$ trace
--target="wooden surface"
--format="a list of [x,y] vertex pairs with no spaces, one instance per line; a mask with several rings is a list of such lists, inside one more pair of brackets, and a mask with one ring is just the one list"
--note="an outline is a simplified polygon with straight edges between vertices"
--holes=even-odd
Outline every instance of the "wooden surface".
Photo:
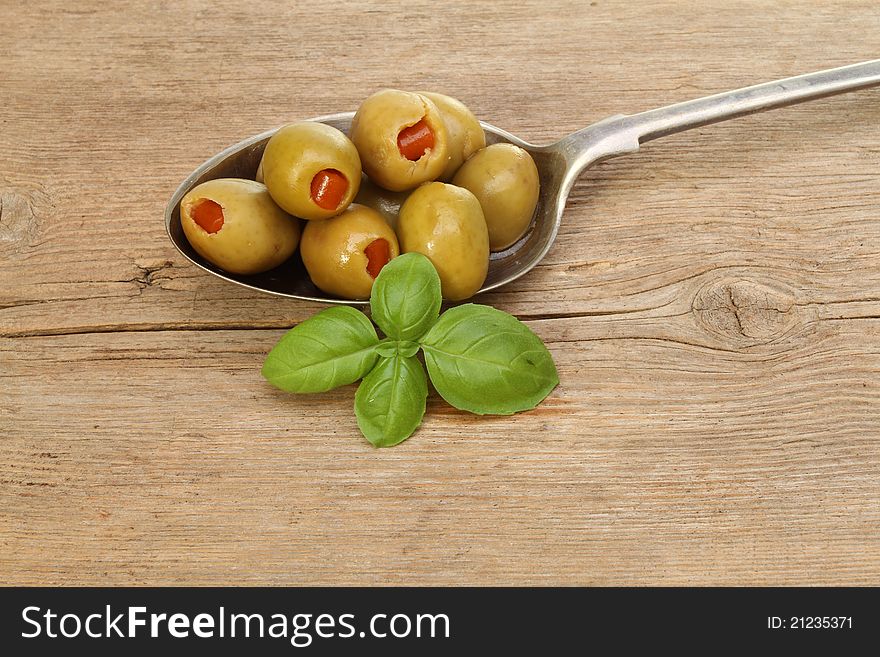
[[562,383],[538,410],[510,418],[480,418],[453,410],[432,393],[422,429],[397,449],[374,450],[359,436],[352,412],[354,386],[323,395],[294,397],[274,391],[259,376],[263,356],[285,330],[320,307],[258,295],[206,275],[178,255],[165,235],[161,212],[175,187],[196,165],[229,144],[287,121],[353,108],[381,86],[434,89],[460,97],[481,117],[534,142],[547,142],[596,120],[749,84],[880,56],[880,13],[875,2],[528,2],[452,4],[171,2],[114,4],[0,0],[0,581],[14,584],[880,584],[880,90],[870,90],[683,133],[589,171],[575,187],[558,240],[544,263],[525,278],[480,300],[516,314],[545,339],[558,364]]

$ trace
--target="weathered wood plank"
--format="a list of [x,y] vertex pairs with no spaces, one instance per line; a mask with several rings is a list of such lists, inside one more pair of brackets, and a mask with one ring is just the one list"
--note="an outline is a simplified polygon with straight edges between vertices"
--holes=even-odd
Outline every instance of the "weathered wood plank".
[[810,331],[754,353],[697,346],[645,333],[638,319],[609,339],[606,328],[572,318],[531,323],[547,341],[560,367],[562,384],[538,410],[514,418],[480,418],[453,410],[432,393],[425,423],[415,436],[395,450],[375,450],[359,437],[351,411],[353,386],[324,395],[288,397],[262,382],[257,369],[279,331],[176,331],[25,338],[2,341],[3,382],[0,406],[11,430],[4,439],[0,570],[18,582],[130,583],[135,582],[418,583],[868,583],[880,574],[878,489],[880,401],[880,321],[816,321]]
[[[162,205],[192,166],[228,144],[289,119],[355,107],[363,95],[383,84],[429,84],[464,96],[482,116],[536,141],[546,141],[617,111],[635,111],[752,82],[873,56],[880,44],[880,17],[852,2],[811,15],[810,27],[795,7],[739,14],[725,41],[707,51],[705,43],[732,15],[724,2],[701,15],[682,5],[651,12],[657,23],[644,25],[641,12],[619,5],[569,7],[591,31],[587,51],[571,22],[512,7],[498,11],[506,32],[481,35],[484,46],[475,45],[472,32],[452,31],[449,48],[465,59],[451,68],[432,66],[438,46],[401,50],[416,66],[402,78],[398,63],[351,61],[337,41],[330,40],[329,72],[345,74],[339,85],[317,85],[309,62],[288,42],[290,20],[278,31],[273,13],[237,12],[188,40],[194,18],[205,19],[205,11],[184,6],[149,15],[109,18],[100,11],[55,15],[64,27],[50,44],[40,35],[40,15],[15,17],[5,29],[24,45],[8,54],[0,175],[7,220],[0,219],[0,315],[0,332],[5,335],[91,330],[111,325],[282,326],[313,313],[316,306],[285,302],[236,289],[195,270],[174,252],[161,227]],[[878,91],[872,90],[680,135],[648,146],[642,154],[598,167],[576,188],[559,241],[544,265],[526,279],[485,299],[522,315],[626,310],[633,296],[713,267],[779,265],[807,273],[804,288],[820,287],[818,303],[862,299],[861,290],[880,290],[880,228],[877,223]],[[379,30],[388,21],[388,12],[353,9],[358,24],[342,24],[340,39]],[[771,28],[780,41],[759,57],[743,50],[743,35]],[[410,22],[417,33],[438,19],[454,23],[461,12],[440,15],[414,7]],[[507,63],[510,51],[529,54],[528,94],[519,65]],[[228,31],[269,32],[258,44],[236,42]],[[816,38],[836,45],[834,61],[818,55]],[[263,78],[232,66],[267,64],[274,64]],[[327,10],[312,8],[312,25],[326,31]],[[489,59],[494,76],[468,66],[477,56]],[[63,114],[48,126],[34,122],[48,111]],[[83,42],[79,32],[97,26],[100,38]],[[215,51],[221,44],[231,64],[217,64]],[[857,22],[864,39],[843,39]],[[213,110],[212,95],[236,111]],[[136,54],[111,60],[108,53],[130,49]],[[278,75],[281,60],[290,66],[290,78]],[[527,15],[532,23],[529,30],[515,31]],[[704,60],[675,61],[684,52]],[[555,29],[559,32],[550,42],[539,42]],[[798,35],[786,38],[785,24]]]

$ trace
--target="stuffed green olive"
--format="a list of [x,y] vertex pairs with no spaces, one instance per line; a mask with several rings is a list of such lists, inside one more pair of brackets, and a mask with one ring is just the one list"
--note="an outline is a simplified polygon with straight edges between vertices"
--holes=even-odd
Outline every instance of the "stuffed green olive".
[[439,110],[446,126],[449,139],[446,167],[438,178],[449,181],[467,158],[475,152],[485,147],[485,134],[479,122],[473,113],[459,100],[442,94],[430,92],[418,92],[433,102]]
[[301,248],[302,259],[312,281],[323,291],[348,299],[364,299],[369,298],[373,283],[384,265],[399,254],[398,240],[393,230],[377,211],[353,202],[344,212],[327,220],[308,222],[303,232]]
[[255,181],[240,179],[215,179],[200,184],[185,194],[180,204],[181,225],[188,241],[199,255],[227,272],[239,274],[255,274],[274,268],[291,256],[297,247],[300,237],[299,221],[286,213],[273,201],[264,185]]
[[441,282],[443,297],[455,301],[466,299],[474,295],[481,287],[487,275],[489,259],[489,242],[487,228],[480,205],[475,196],[466,189],[439,182],[422,185],[410,195],[401,207],[397,225],[397,232],[402,252],[418,252],[428,257],[437,269]]
[[436,179],[444,172],[447,162],[448,134],[443,118],[434,103],[423,95],[386,88],[370,96],[361,104],[352,121],[351,138],[357,148],[365,172],[373,182],[391,191],[402,191],[414,188],[424,182]]
[[340,131],[326,124],[304,121],[282,127],[268,140],[260,166],[260,171],[271,196],[287,213],[309,220],[323,220],[338,214],[347,208],[357,194],[361,179],[361,162],[355,145]]
[[491,251],[500,251],[512,245],[525,234],[532,220],[537,204],[540,189],[539,176],[535,163],[526,151],[512,144],[498,143],[489,146],[473,154],[461,167],[452,180],[453,184],[467,189],[473,193],[479,201],[484,214],[488,230]]

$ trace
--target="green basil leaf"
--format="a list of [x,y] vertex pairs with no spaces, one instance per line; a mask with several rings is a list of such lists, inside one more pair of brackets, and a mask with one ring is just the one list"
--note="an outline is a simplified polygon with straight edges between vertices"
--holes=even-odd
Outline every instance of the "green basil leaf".
[[418,253],[407,253],[392,260],[382,268],[373,285],[370,299],[372,318],[387,336],[399,340],[417,340],[431,327],[438,317],[442,299],[440,279],[433,265],[427,257]]
[[285,391],[299,393],[323,392],[344,385],[352,383],[364,376],[373,368],[378,358],[376,351],[378,339],[375,329],[369,319],[361,312],[347,306],[340,306],[324,310],[301,323],[286,333],[268,355],[262,369],[262,374],[270,383]]
[[454,407],[479,414],[510,414],[536,407],[559,382],[555,365],[549,352],[539,337],[524,324],[511,315],[485,305],[465,304],[448,310],[421,340],[429,376],[438,393]]
[[417,358],[398,356],[383,358],[364,379],[358,388],[355,398],[355,409],[358,425],[364,436],[376,447],[388,447],[398,444],[410,436],[420,424],[426,409],[427,381],[423,367]]

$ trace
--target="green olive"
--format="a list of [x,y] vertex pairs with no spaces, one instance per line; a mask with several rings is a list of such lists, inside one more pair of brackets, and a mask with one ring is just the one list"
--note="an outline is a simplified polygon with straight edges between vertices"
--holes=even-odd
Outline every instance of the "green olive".
[[352,121],[351,137],[360,155],[364,170],[375,183],[391,191],[402,191],[411,189],[426,181],[434,180],[443,173],[447,162],[448,137],[445,123],[439,111],[432,101],[419,94],[391,89],[386,89],[375,93],[362,102]]
[[268,140],[260,167],[266,185],[274,201],[292,215],[309,220],[323,220],[338,214],[347,208],[357,194],[361,178],[361,164],[356,147],[342,132],[326,124],[304,121],[283,126]]
[[491,250],[500,251],[512,245],[525,234],[532,220],[538,200],[540,184],[537,168],[530,155],[523,149],[511,144],[499,143],[489,146],[475,153],[463,164],[454,177],[452,183],[472,191],[479,201],[487,223]]
[[397,231],[402,252],[419,252],[428,257],[437,269],[441,282],[443,297],[455,301],[471,298],[481,287],[487,275],[489,259],[489,244],[487,228],[479,202],[468,190],[445,183],[435,182],[421,186],[410,195],[401,208],[398,220]]
[[399,254],[398,240],[394,232],[379,213],[367,207],[353,203],[343,213],[324,221],[307,223],[303,233],[301,249],[302,259],[313,282],[323,291],[348,299],[364,299],[369,298],[373,283],[382,267]]
[[437,93],[429,92],[418,92],[433,102],[439,110],[444,120],[449,137],[448,158],[446,167],[440,176],[441,180],[449,180],[468,157],[475,152],[485,147],[485,134],[479,122],[473,113],[460,101],[452,97]]
[[409,195],[411,191],[393,192],[376,185],[364,174],[355,202],[366,206],[379,212],[392,228],[395,228],[401,205]]
[[190,190],[182,199],[180,205],[181,225],[190,244],[202,257],[228,272],[240,274],[255,274],[274,268],[291,256],[300,241],[300,223],[276,205],[263,184],[249,180],[228,178],[207,181]]

